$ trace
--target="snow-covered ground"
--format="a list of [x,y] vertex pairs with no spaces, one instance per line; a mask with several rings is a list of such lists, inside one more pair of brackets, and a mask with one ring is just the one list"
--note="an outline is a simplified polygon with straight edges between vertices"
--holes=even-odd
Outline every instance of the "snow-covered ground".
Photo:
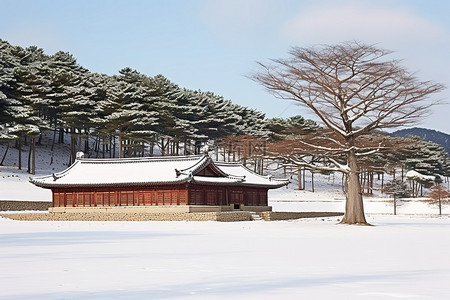
[[[27,164],[29,147],[23,145],[22,162],[22,170],[18,170],[18,149],[13,147],[13,142],[10,142],[10,147],[7,152],[3,166],[0,166],[0,200],[42,201],[51,201],[51,191],[36,187],[28,182],[30,176],[27,172]],[[51,159],[52,155],[50,148],[52,136],[49,132],[43,136],[43,145],[37,145],[36,154],[36,175],[47,175],[61,171],[68,167],[68,154],[70,151],[68,143],[64,144],[55,144],[53,155],[53,160]],[[0,161],[6,151],[6,145],[0,145]]]
[[[31,175],[26,173],[22,171],[17,170],[17,167],[10,167],[0,166],[0,200],[8,200],[31,201],[47,201],[51,202],[51,191],[47,189],[40,188],[35,186],[28,181]],[[50,173],[46,173],[47,176]]]
[[354,226],[336,225],[336,218],[307,219],[291,221],[222,223],[213,222],[24,222],[0,219],[0,298],[5,299],[384,299],[406,298],[423,299],[450,299],[450,261],[447,253],[450,246],[450,218],[440,218],[378,215],[369,217],[369,221],[378,226]]
[[[369,222],[377,226],[356,226],[336,225],[339,217],[266,222],[262,221],[228,223],[212,222],[56,222],[14,221],[0,217],[0,299],[234,299],[389,299],[393,298],[450,299],[450,261],[447,257],[450,246],[450,207],[444,206],[443,212],[446,216],[437,218],[438,208],[421,199],[409,199],[399,202],[398,216],[393,216],[393,201],[376,191],[374,196],[365,198],[364,203]],[[270,191],[269,198],[274,211],[344,211],[345,204],[340,181],[336,178],[315,174],[315,193],[311,192],[311,176],[307,174],[306,191],[295,190],[296,182],[294,177],[289,187]],[[28,181],[29,174],[18,170],[14,163],[17,153],[13,148],[0,170],[0,200],[30,200],[51,201],[50,191],[32,186]],[[66,168],[61,157],[50,164],[44,148],[38,156],[38,174],[49,174]],[[67,146],[58,144],[60,153]]]

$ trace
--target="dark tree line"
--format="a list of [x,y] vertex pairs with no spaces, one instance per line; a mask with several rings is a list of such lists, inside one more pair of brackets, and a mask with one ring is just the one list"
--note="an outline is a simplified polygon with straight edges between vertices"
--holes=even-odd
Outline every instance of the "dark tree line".
[[268,131],[265,127],[265,116],[261,112],[235,104],[214,93],[182,88],[161,75],[147,76],[129,68],[120,70],[118,75],[111,76],[94,73],[79,65],[74,57],[69,53],[60,51],[52,55],[46,55],[43,50],[34,46],[26,48],[11,45],[7,42],[0,40],[0,141],[8,143],[14,140],[19,150],[19,169],[22,165],[21,144],[28,141],[31,146],[29,171],[34,174],[34,161],[35,145],[39,142],[43,132],[53,131],[52,150],[55,143],[63,143],[65,135],[69,135],[71,148],[68,163],[74,162],[76,151],[83,151],[90,156],[94,155],[101,157],[127,157],[153,155],[156,149],[160,155],[178,155],[199,153],[202,145],[208,141],[217,141],[226,136],[237,135],[268,136]]

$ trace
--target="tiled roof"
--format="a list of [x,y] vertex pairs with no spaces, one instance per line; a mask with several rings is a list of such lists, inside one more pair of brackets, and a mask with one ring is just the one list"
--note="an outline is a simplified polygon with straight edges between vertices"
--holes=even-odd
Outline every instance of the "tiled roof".
[[[141,158],[111,159],[77,159],[74,164],[64,171],[47,176],[35,177],[30,178],[30,182],[41,187],[48,188],[78,186],[99,186],[152,185],[175,184],[184,183],[188,182],[202,184],[227,185],[262,186],[270,188],[275,188],[287,184],[287,181],[273,180],[266,176],[262,176],[252,172],[240,164],[232,163],[214,163],[208,155],[196,156],[149,157]],[[197,173],[203,169],[209,164],[213,164],[219,172],[221,177],[196,176]]]

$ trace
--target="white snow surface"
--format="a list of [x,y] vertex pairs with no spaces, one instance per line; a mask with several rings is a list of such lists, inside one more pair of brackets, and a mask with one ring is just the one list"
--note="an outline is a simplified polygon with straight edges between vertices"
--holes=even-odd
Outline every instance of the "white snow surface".
[[291,221],[221,223],[217,222],[47,222],[0,220],[0,298],[5,299],[394,299],[398,298],[431,299],[450,299],[450,261],[447,257],[450,244],[450,218],[371,216],[368,221],[377,226],[356,226],[336,225],[337,218],[306,219]]
[[18,170],[15,168],[10,168],[3,166],[0,169],[0,200],[34,201],[47,201],[51,202],[52,195],[50,190],[37,187],[29,182],[29,177],[30,175]]
[[[261,221],[225,223],[217,222],[61,222],[15,221],[0,217],[0,299],[398,299],[450,299],[450,261],[447,257],[450,246],[450,209],[448,205],[443,206],[444,217],[437,217],[438,207],[425,198],[398,200],[398,215],[393,217],[393,200],[375,191],[373,196],[363,198],[368,221],[375,226],[355,226],[337,225],[339,217],[266,222]],[[312,186],[311,174],[306,175],[306,190],[296,190],[295,176],[289,186],[269,191],[269,203],[275,211],[344,211],[345,201],[340,176],[315,175],[315,193],[311,192]],[[17,153],[12,149],[0,171],[0,200],[35,200],[51,201],[51,192],[28,183],[29,174],[13,165]],[[64,156],[56,156],[52,165],[42,150],[38,155],[38,175],[52,174],[66,168]],[[56,145],[62,148],[68,145]]]
[[279,186],[283,185],[286,181],[284,180],[276,179],[271,176],[262,176],[256,173],[255,173],[239,164],[217,162],[216,165],[224,172],[233,176],[241,176],[245,178],[245,182],[252,184],[263,184],[268,185]]

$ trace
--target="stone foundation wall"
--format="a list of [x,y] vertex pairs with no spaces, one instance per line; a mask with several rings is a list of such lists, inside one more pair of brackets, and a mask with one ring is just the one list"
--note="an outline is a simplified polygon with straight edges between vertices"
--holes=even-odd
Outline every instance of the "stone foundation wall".
[[265,221],[286,220],[294,219],[307,218],[331,217],[336,216],[340,216],[344,215],[343,213],[335,212],[258,212],[258,216],[259,214]]
[[0,211],[23,211],[27,210],[42,211],[46,211],[52,206],[52,202],[47,202],[41,201],[43,202],[29,201],[12,201],[0,200]]
[[147,213],[145,214],[154,213],[194,213],[217,212],[236,212],[243,211],[252,212],[271,211],[273,207],[267,206],[247,206],[241,205],[239,210],[234,210],[232,206],[216,206],[194,205],[168,205],[164,206],[109,206],[87,207],[49,207],[49,213]]
[[1,217],[9,218],[14,220],[29,221],[219,221],[223,222],[246,221],[251,221],[251,214],[247,212],[229,212],[219,213],[215,212],[195,213],[83,213],[29,213],[7,214],[0,214]]
[[[2,201],[0,202],[0,211],[38,210],[43,211],[49,209],[50,213],[32,213],[0,214],[0,216],[16,220],[33,221],[219,221],[223,222],[246,221],[252,220],[251,211],[226,211],[226,207],[195,207],[191,206],[163,207],[107,207],[86,208],[82,207],[76,208],[50,208],[51,202]],[[338,216],[342,216],[344,213],[328,212],[285,212],[257,211],[257,213],[264,221],[286,220],[304,218],[314,218]],[[271,209],[271,207],[264,207],[261,209]]]

